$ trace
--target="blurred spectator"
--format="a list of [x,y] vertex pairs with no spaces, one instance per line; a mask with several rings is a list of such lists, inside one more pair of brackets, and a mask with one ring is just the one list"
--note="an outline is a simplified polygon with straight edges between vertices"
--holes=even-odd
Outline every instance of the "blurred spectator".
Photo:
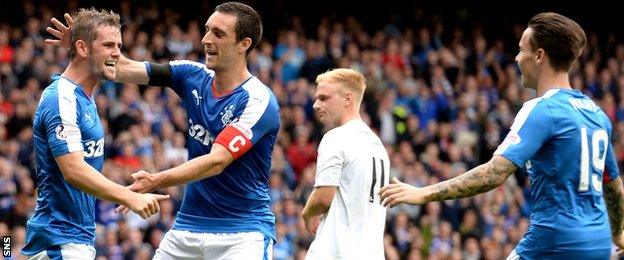
[[[361,115],[381,137],[391,158],[391,175],[415,186],[423,186],[450,178],[488,159],[507,132],[515,115],[525,101],[535,97],[534,91],[522,88],[518,68],[513,62],[523,25],[510,17],[500,17],[500,23],[485,23],[475,8],[443,10],[440,15],[430,12],[430,4],[409,7],[410,14],[401,17],[376,10],[375,16],[313,14],[312,9],[296,16],[287,2],[264,6],[265,39],[249,56],[250,71],[272,89],[280,105],[282,127],[273,153],[269,192],[277,221],[274,259],[302,259],[313,238],[306,230],[298,214],[314,186],[316,147],[324,130],[313,117],[311,109],[316,75],[336,66],[349,66],[363,73],[368,81]],[[85,6],[77,1],[54,4],[38,1],[9,2],[10,12],[0,18],[0,235],[12,235],[15,255],[23,244],[25,222],[34,209],[37,183],[33,183],[34,166],[32,140],[32,118],[43,86],[48,85],[51,74],[68,65],[67,50],[43,44],[50,17]],[[474,198],[451,203],[430,203],[419,207],[401,206],[389,210],[384,245],[387,259],[500,259],[506,257],[527,230],[531,206],[530,185],[525,172],[519,171],[505,186]],[[106,134],[104,175],[127,186],[132,182],[130,174],[139,169],[164,170],[187,161],[187,118],[173,90],[104,81],[94,97]],[[196,2],[135,5],[133,1],[100,3],[122,13],[125,56],[161,63],[175,58],[203,61],[203,17],[184,12],[179,7]],[[613,145],[620,168],[624,167],[624,48],[621,33],[604,31],[588,32],[588,46],[570,74],[572,87],[591,96],[613,122]],[[160,191],[171,195],[171,200],[161,203],[161,213],[145,221],[134,214],[120,215],[114,212],[115,204],[97,201],[96,247],[98,259],[150,259],[180,206],[184,187],[173,187]],[[193,5],[198,14],[210,12],[214,2]],[[460,10],[461,17],[445,15]]]

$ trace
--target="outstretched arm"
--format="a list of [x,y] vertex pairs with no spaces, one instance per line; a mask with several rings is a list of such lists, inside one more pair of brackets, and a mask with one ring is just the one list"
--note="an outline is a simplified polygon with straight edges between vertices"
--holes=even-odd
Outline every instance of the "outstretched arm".
[[621,249],[624,249],[624,238],[623,234],[624,224],[624,190],[622,181],[620,177],[618,177],[603,185],[604,189],[603,195],[606,205],[608,212],[609,219],[611,227],[612,239],[615,244],[619,247],[619,253],[622,253]]
[[77,151],[56,157],[55,159],[66,181],[73,186],[98,198],[114,202],[126,206],[136,213],[145,218],[157,213],[160,209],[158,202],[169,198],[169,195],[149,194],[140,194],[133,192],[129,189],[111,181],[105,177],[84,161],[83,152]]
[[234,158],[227,149],[220,144],[214,143],[210,153],[205,155],[200,156],[186,162],[176,167],[154,174],[150,174],[145,171],[140,171],[132,175],[135,181],[129,188],[134,191],[143,192],[147,192],[162,188],[179,185],[220,174],[228,165],[234,161]]
[[[122,55],[121,55],[116,65],[116,72],[115,81],[119,82],[146,85],[149,81],[149,76],[145,63],[129,59]],[[71,46],[70,38],[71,28],[74,22],[73,18],[67,13],[64,16],[67,26],[54,17],[51,21],[55,28],[47,27],[46,30],[58,39],[46,39],[45,43],[55,46],[60,46],[69,50]]]
[[421,188],[417,188],[394,179],[392,183],[383,187],[379,192],[384,205],[391,207],[400,203],[405,203],[418,205],[433,201],[439,201],[452,199],[469,197],[489,191],[503,184],[508,177],[516,171],[517,167],[509,160],[499,155],[494,155],[491,160],[484,164],[480,165],[465,173],[449,180]]

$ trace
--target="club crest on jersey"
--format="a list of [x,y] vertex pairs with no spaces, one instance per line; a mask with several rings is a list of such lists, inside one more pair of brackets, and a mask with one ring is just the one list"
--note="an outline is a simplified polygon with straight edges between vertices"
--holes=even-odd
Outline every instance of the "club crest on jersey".
[[221,121],[224,126],[229,124],[233,122],[233,115],[234,117],[233,111],[235,107],[234,105],[229,105],[229,106],[225,108],[226,109],[219,114],[222,115],[221,120]]
[[202,98],[203,97],[199,96],[197,89],[193,89],[192,92],[193,95],[196,101],[196,105],[199,105],[200,101]]

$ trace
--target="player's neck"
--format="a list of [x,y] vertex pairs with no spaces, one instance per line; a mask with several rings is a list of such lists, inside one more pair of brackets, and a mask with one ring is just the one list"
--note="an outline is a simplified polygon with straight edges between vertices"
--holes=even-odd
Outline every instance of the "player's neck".
[[[253,75],[247,70],[246,65],[240,66],[244,69],[234,70],[229,70],[219,71],[215,72],[214,85],[215,90],[217,95],[219,95],[233,91],[234,89],[250,78]],[[238,66],[232,66],[235,67],[240,67]]]
[[340,123],[340,126],[344,125],[349,122],[353,120],[361,120],[361,116],[358,112],[354,111],[350,111],[344,115]]
[[543,72],[538,81],[537,87],[536,91],[538,96],[541,96],[549,90],[552,89],[572,89],[570,84],[569,77],[567,72],[557,72],[553,70],[549,70],[544,72]]
[[68,66],[62,74],[62,76],[70,80],[74,83],[81,86],[84,92],[90,97],[93,89],[98,82],[94,76],[90,73],[88,65],[82,63],[76,59],[72,60]]

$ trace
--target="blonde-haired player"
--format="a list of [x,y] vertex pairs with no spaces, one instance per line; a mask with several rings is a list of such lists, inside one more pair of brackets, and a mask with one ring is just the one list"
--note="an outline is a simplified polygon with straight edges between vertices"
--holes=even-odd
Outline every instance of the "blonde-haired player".
[[304,208],[302,214],[308,230],[316,236],[307,253],[306,259],[384,259],[383,236],[385,223],[386,209],[381,205],[377,192],[382,186],[388,183],[389,167],[388,155],[379,137],[362,121],[359,111],[365,89],[365,80],[362,74],[353,69],[333,69],[316,77],[317,89],[315,97],[314,110],[319,120],[332,129],[325,134],[319,146],[315,187]]

